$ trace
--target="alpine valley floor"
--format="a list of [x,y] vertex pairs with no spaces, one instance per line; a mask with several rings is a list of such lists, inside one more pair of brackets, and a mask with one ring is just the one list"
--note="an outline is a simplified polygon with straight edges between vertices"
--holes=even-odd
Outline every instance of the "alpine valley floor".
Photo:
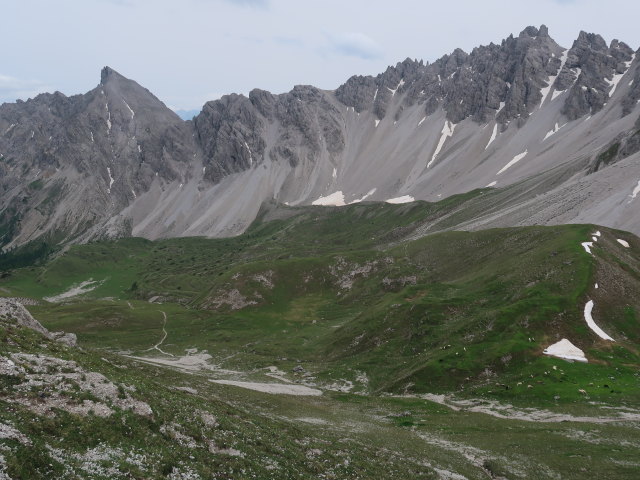
[[19,251],[3,256],[0,289],[5,304],[21,303],[49,330],[76,333],[79,346],[71,347],[21,325],[15,313],[0,314],[0,479],[107,478],[219,479],[228,478],[441,478],[445,479],[524,478],[637,478],[640,470],[637,452],[640,445],[640,323],[640,241],[634,234],[593,225],[530,226],[463,232],[446,230],[424,236],[423,226],[460,199],[430,204],[358,204],[339,208],[303,207],[264,211],[244,235],[226,239],[180,238],[153,241],[134,238],[72,246],[32,265],[16,266]]

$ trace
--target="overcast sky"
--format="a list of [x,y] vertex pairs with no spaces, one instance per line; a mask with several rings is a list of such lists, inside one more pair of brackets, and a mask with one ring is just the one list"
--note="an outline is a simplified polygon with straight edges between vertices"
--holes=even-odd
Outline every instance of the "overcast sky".
[[29,98],[40,92],[58,90],[68,95],[87,92],[99,83],[101,67],[107,65],[143,85],[173,109],[199,109],[203,103],[230,92],[247,93],[256,86],[280,94],[298,84],[311,84],[333,90],[353,74],[376,74],[407,57],[432,61],[458,47],[468,51],[481,44],[498,43],[511,33],[517,34],[528,25],[547,24],[552,37],[563,46],[570,47],[580,30],[599,33],[609,42],[616,37],[636,49],[640,46],[640,0],[459,0],[455,1],[355,0],[0,0],[2,16],[2,45],[0,56],[0,103]]

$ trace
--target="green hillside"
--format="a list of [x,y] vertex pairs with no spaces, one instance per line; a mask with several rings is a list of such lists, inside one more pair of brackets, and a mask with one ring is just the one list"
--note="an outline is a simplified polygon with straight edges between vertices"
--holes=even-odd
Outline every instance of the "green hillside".
[[[638,439],[640,342],[640,240],[631,234],[590,225],[506,228],[471,232],[448,231],[422,236],[432,214],[447,205],[418,203],[409,205],[355,205],[338,209],[308,208],[266,212],[245,235],[224,239],[185,238],[151,241],[133,238],[74,246],[40,265],[5,272],[0,289],[5,296],[34,298],[28,310],[50,330],[76,333],[83,351],[54,349],[25,338],[29,349],[68,355],[135,387],[154,411],[166,412],[151,423],[136,418],[135,437],[145,438],[173,415],[209,405],[216,415],[240,416],[233,434],[250,440],[254,454],[218,464],[198,457],[187,463],[205,479],[215,471],[228,472],[218,478],[438,478],[438,467],[471,478],[501,477],[512,478],[580,478],[585,456],[589,456],[589,471],[598,478],[633,478],[629,444],[615,443],[618,454],[605,461],[616,434]],[[328,445],[323,465],[338,463],[337,457],[350,450],[349,468],[322,474],[298,440],[303,437]],[[209,380],[293,385],[316,390],[320,396],[271,395]],[[589,363],[567,361],[543,354],[544,349],[564,338],[583,351]],[[292,468],[272,477],[262,464],[276,445],[291,458],[276,461]],[[586,323],[584,309],[593,300],[593,319],[615,342],[601,339]],[[85,419],[78,423],[70,417],[71,426],[55,419],[51,436],[89,421],[100,432],[102,419]],[[456,442],[487,452],[479,463],[460,446],[455,460],[445,460]],[[197,442],[204,435],[188,417],[176,420]],[[514,464],[528,461],[540,474],[521,473]],[[35,420],[20,410],[10,417],[14,423]],[[602,435],[609,440],[578,442],[580,435]],[[158,453],[167,448],[165,435],[152,445]],[[176,384],[196,389],[197,396],[173,389]],[[157,463],[153,479],[172,470]],[[419,468],[414,460],[422,455],[432,458]],[[134,446],[112,437],[108,441],[129,449]],[[557,415],[569,417],[569,426],[556,422]],[[347,427],[352,418],[368,427]],[[606,420],[626,413],[629,421]],[[312,424],[287,421],[314,417]],[[246,473],[229,473],[234,463]],[[104,365],[115,363],[127,365],[123,370]],[[591,242],[589,254],[581,243]]]

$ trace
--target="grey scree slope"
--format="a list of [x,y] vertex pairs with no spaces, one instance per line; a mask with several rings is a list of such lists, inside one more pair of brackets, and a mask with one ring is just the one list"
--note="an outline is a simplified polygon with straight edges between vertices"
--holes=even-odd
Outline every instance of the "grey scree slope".
[[307,206],[325,196],[325,203],[386,200],[397,198],[436,201],[450,195],[488,186],[509,192],[486,214],[456,227],[469,229],[510,225],[591,222],[640,233],[640,214],[634,192],[640,181],[640,71],[636,52],[616,39],[608,46],[600,36],[582,32],[569,50],[558,45],[543,27],[530,27],[500,43],[476,48],[469,54],[459,49],[430,64],[407,59],[376,77],[354,76],[333,92],[297,85],[291,92],[277,96],[256,88],[247,97],[232,94],[206,104],[193,121],[183,121],[145,88],[105,66],[98,87],[83,95],[43,94],[29,101],[0,105],[0,242],[6,249],[54,232],[57,241],[78,242],[93,238],[133,235],[151,238],[194,235],[229,236],[244,232],[265,202]]

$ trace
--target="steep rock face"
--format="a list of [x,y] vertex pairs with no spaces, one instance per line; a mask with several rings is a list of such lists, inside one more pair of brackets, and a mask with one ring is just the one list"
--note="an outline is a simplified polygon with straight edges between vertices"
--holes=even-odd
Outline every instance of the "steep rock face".
[[68,97],[58,92],[40,95],[33,100],[0,106],[0,150],[3,156],[0,192],[2,203],[21,224],[21,241],[27,241],[48,231],[58,231],[65,235],[75,235],[83,232],[90,226],[122,210],[141,193],[147,191],[157,176],[167,182],[174,180],[190,167],[187,162],[197,149],[187,125],[147,90],[106,67],[102,72],[100,85],[86,94]]
[[[500,188],[538,177],[536,195],[558,188],[562,182],[587,181],[596,171],[600,179],[613,162],[629,170],[628,184],[611,186],[629,191],[629,202],[607,206],[612,227],[626,214],[625,227],[640,230],[640,217],[632,212],[636,171],[633,162],[621,162],[638,151],[640,72],[633,50],[615,39],[608,47],[599,35],[581,33],[570,49],[561,48],[543,27],[529,27],[497,44],[478,47],[467,53],[459,49],[431,63],[407,59],[377,76],[354,76],[334,91],[324,91],[311,86],[299,86],[280,96],[255,88],[248,97],[233,94],[207,103],[192,121],[183,121],[147,90],[105,66],[99,86],[83,95],[43,94],[30,101],[0,105],[0,246],[10,247],[49,235],[56,241],[82,241],[96,237],[134,234],[152,238],[177,235],[233,235],[243,232],[266,200],[294,205],[325,204],[339,205],[353,202],[418,199],[436,201],[450,195],[488,186]],[[584,198],[572,199],[565,219],[578,218]],[[600,157],[616,145],[616,152]]]
[[[627,79],[628,83],[628,94],[623,97],[622,102],[622,115],[625,116],[633,112],[636,106],[640,101],[640,68],[635,67],[635,72],[629,72],[628,76],[632,76],[631,80]],[[639,49],[634,55],[634,60],[640,51]],[[629,70],[632,70],[631,65]],[[640,123],[638,127],[640,130]]]
[[275,161],[284,161],[294,167],[304,161],[314,161],[324,151],[334,154],[339,153],[344,146],[345,141],[341,127],[339,110],[326,99],[324,93],[312,86],[296,86],[291,92],[276,96],[260,90],[251,91],[249,98],[239,95],[228,95],[217,101],[208,102],[194,121],[195,130],[203,149],[207,169],[206,178],[215,183],[230,174],[245,171],[263,162],[268,147],[270,158]]
[[224,176],[246,170],[252,167],[254,163],[263,159],[265,148],[266,125],[263,117],[248,98],[236,94],[224,96],[219,100],[206,103],[201,113],[194,118],[194,125],[198,139],[203,148],[206,178],[214,182],[220,181]]
[[268,151],[269,158],[275,162],[283,162],[294,168],[303,163],[315,163],[324,151],[336,156],[344,147],[345,141],[340,112],[326,97],[325,93],[311,86],[296,86],[291,92],[275,96],[260,90],[253,90],[247,98],[241,95],[228,95],[217,101],[208,102],[201,113],[194,119],[195,130],[204,152],[206,171],[205,178],[215,183],[230,174],[245,171],[262,164]]
[[560,67],[560,54],[562,50],[549,36],[545,26],[539,29],[530,26],[517,37],[510,36],[499,45],[492,45],[475,48],[470,55],[459,49],[429,65],[408,59],[375,78],[369,77],[353,77],[336,91],[336,97],[347,106],[353,106],[358,112],[371,108],[379,119],[384,118],[392,98],[397,94],[406,92],[404,108],[417,104],[424,104],[427,116],[433,113],[441,105],[447,113],[447,119],[456,124],[470,116],[477,122],[484,122],[498,111],[500,123],[528,117],[529,113],[538,106],[542,97],[541,91],[549,75],[554,75]]
[[[325,151],[332,155],[339,153],[344,147],[345,140],[343,136],[340,111],[327,99],[325,93],[313,87],[307,86],[297,86],[289,93],[280,96],[275,108],[275,115],[278,122],[281,127],[281,131],[275,143],[273,159],[287,159],[293,168],[305,160],[312,161]],[[296,149],[301,154],[295,154]]]
[[570,89],[562,112],[566,115],[569,120],[574,120],[586,114],[593,114],[600,111],[615,91],[620,80],[630,67],[635,56],[633,50],[624,43],[614,40],[609,47],[601,36],[584,32],[580,32],[579,36],[568,53],[567,61],[559,75],[555,85],[556,89],[562,91]]

